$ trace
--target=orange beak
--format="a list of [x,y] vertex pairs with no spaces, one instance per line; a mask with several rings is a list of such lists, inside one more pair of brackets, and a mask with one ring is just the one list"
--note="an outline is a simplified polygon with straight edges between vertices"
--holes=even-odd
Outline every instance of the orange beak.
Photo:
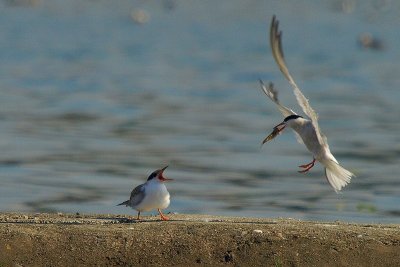
[[168,165],[166,166],[160,170],[159,175],[158,173],[158,178],[159,180],[164,182],[167,181],[171,181],[175,179],[173,179],[167,178],[163,176],[163,173],[168,166]]

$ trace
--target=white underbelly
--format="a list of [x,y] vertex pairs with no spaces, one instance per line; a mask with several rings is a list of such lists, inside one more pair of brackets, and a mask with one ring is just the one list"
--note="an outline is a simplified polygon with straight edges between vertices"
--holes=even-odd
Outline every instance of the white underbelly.
[[325,155],[326,151],[325,152],[325,147],[318,142],[318,139],[314,129],[314,127],[309,126],[311,127],[304,127],[301,131],[297,131],[297,132],[300,136],[302,138],[303,142],[307,148],[313,155],[317,160],[321,159]]
[[165,186],[165,185],[161,184],[158,186],[152,186],[146,189],[145,196],[141,203],[136,206],[135,209],[139,211],[149,211],[155,209],[164,209],[168,207],[170,203],[170,195]]

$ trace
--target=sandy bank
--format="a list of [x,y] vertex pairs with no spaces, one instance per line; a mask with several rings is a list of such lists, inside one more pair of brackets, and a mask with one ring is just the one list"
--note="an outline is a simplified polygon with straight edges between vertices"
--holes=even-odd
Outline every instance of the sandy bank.
[[157,217],[146,217],[140,222],[133,221],[124,216],[96,215],[34,214],[20,214],[0,213],[0,266],[159,266],[191,266],[196,265],[225,266],[229,265],[242,266],[400,266],[400,225],[365,225],[359,224],[306,222],[284,219],[266,219],[222,217],[199,215],[170,215],[172,220],[167,222],[159,221]]

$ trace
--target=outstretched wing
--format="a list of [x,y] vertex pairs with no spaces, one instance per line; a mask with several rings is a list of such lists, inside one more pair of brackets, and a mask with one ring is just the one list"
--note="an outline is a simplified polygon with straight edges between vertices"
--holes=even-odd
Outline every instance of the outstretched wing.
[[318,116],[317,114],[310,105],[308,100],[303,94],[299,88],[290,74],[285,62],[282,47],[282,32],[278,30],[279,22],[274,15],[272,19],[270,31],[270,44],[272,49],[272,53],[275,60],[278,66],[285,77],[289,82],[293,88],[296,99],[305,114],[310,118],[313,125],[316,131],[317,137],[320,144],[326,143],[326,137],[323,137],[318,124]]
[[292,110],[280,104],[277,94],[279,93],[274,89],[274,86],[272,82],[269,83],[267,88],[267,85],[266,87],[262,80],[259,80],[261,87],[263,91],[277,106],[279,110],[283,115],[285,117],[292,115],[296,115],[296,113]]
[[133,189],[131,193],[130,200],[131,206],[135,206],[137,205],[144,199],[145,195],[145,189],[144,184],[141,184]]
[[[266,86],[265,85],[261,79],[259,81],[262,89],[265,94],[275,103],[280,111],[283,115],[285,117],[292,115],[297,115],[294,111],[280,104],[278,97],[278,93],[275,89],[273,84],[271,81],[268,85],[268,87]],[[303,143],[302,139],[296,131],[293,131],[295,134],[297,141],[301,144]]]

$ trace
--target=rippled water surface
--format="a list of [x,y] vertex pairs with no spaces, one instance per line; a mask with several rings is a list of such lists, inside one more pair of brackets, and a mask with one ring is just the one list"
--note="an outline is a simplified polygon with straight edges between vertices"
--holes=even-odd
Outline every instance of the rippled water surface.
[[[129,197],[131,188],[144,181],[153,170],[169,164],[165,175],[176,180],[167,185],[173,198],[167,212],[214,214],[265,217],[287,217],[310,220],[333,220],[400,223],[400,178],[398,173],[400,161],[400,55],[399,48],[400,4],[396,1],[230,1],[87,1],[5,0],[0,3],[0,179],[0,211],[108,213],[136,213],[128,208],[114,206]],[[282,103],[300,112],[291,89],[275,65],[268,44],[268,27],[273,14],[277,14],[282,31],[286,61],[294,77],[320,116],[320,126],[328,137],[332,152],[344,166],[358,175],[341,194],[336,194],[325,181],[323,167],[318,163],[307,175],[297,173],[298,165],[310,162],[311,156],[289,130],[261,149],[260,142],[283,117],[261,91],[257,79],[275,82]],[[359,35],[369,33],[379,41],[375,48],[361,48],[358,42]]]

